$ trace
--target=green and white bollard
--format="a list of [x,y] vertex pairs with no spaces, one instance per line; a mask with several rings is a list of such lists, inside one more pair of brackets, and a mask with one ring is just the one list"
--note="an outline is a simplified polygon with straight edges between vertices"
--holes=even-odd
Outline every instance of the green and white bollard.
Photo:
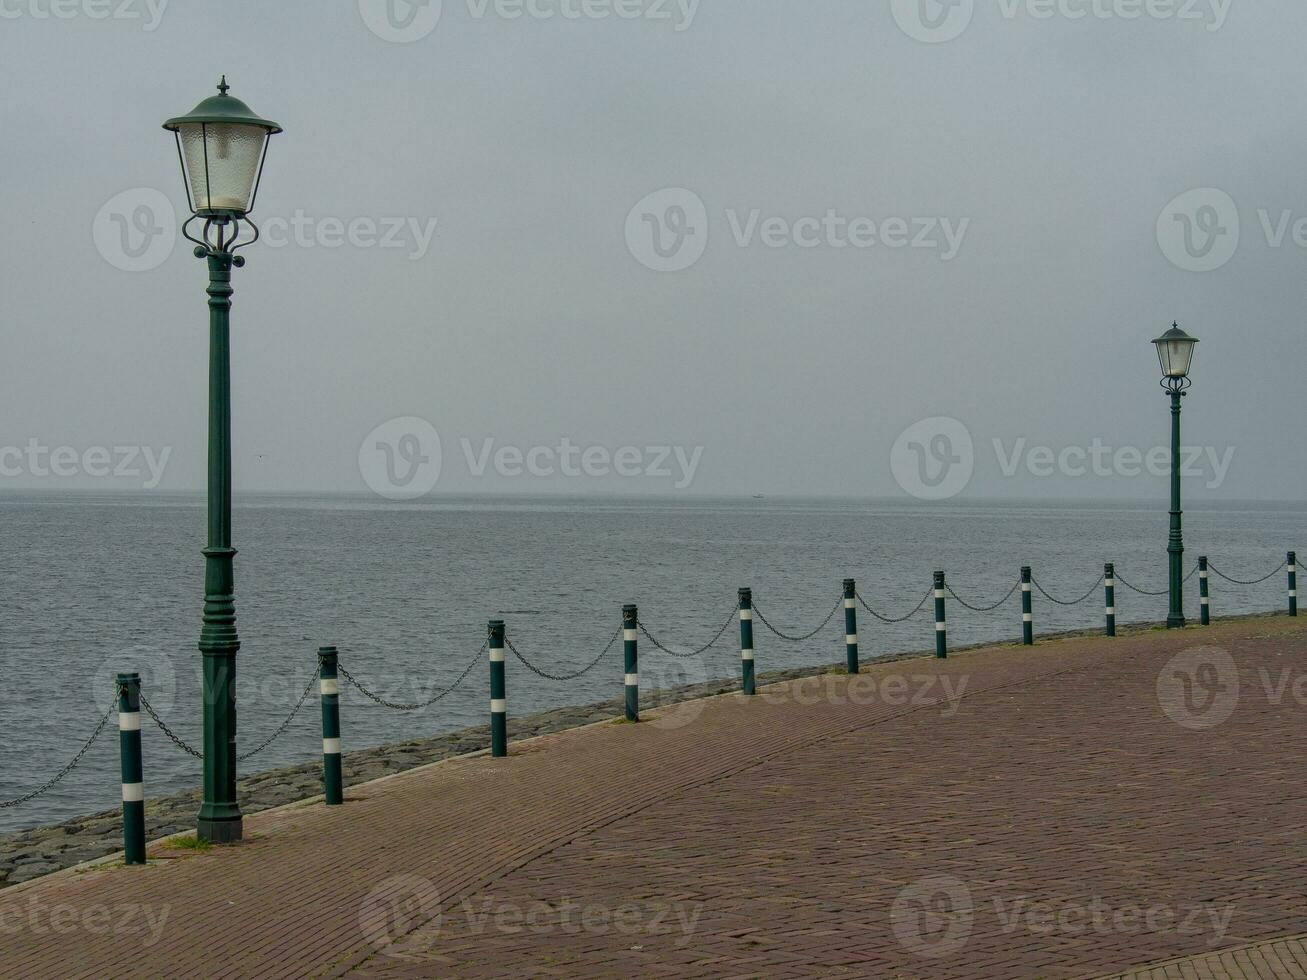
[[1287,557],[1289,602],[1289,608],[1288,615],[1292,617],[1297,617],[1298,613],[1297,606],[1296,552],[1290,551]]
[[343,773],[339,705],[338,650],[333,645],[319,648],[319,683],[321,703],[324,798],[327,806],[343,805]]
[[854,579],[845,579],[843,584],[844,590],[845,630],[847,673],[851,675],[857,675],[860,671],[856,606],[856,583]]
[[639,677],[638,654],[638,607],[634,604],[623,606],[623,629],[625,676],[624,680],[625,700],[625,717],[628,722],[639,722]]
[[941,659],[947,659],[948,655],[947,644],[947,632],[945,598],[946,577],[944,571],[936,571],[934,575],[934,600],[936,643],[936,658]]
[[753,613],[751,589],[741,588],[739,592],[739,604],[742,674],[742,693],[747,696],[755,696],[755,659],[753,637]]
[[1027,566],[1021,568],[1022,639],[1025,646],[1033,645],[1032,573],[1031,567]]
[[1207,556],[1199,557],[1200,614],[1200,621],[1203,626],[1210,625],[1209,565]]
[[488,643],[490,667],[491,757],[502,758],[508,756],[506,682],[505,677],[505,623],[500,620],[494,620],[489,623],[489,638]]
[[121,673],[117,675],[118,691],[118,716],[125,865],[146,865],[146,845],[144,811],[143,774],[141,745],[140,678],[139,673]]
[[1106,636],[1115,638],[1116,634],[1115,578],[1115,568],[1113,563],[1107,563],[1104,568],[1105,604]]

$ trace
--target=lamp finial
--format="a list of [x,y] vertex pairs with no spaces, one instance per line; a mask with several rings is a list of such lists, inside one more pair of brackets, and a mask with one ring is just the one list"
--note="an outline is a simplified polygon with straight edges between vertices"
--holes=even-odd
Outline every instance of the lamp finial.
[[229,86],[226,82],[224,73],[221,78],[220,82],[217,87],[221,95],[226,95],[229,89]]

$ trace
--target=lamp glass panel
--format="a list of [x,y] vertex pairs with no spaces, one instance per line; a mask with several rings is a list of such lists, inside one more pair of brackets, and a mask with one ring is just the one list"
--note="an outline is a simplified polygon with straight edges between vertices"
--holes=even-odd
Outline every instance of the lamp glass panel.
[[223,210],[244,213],[249,210],[268,132],[263,127],[220,123],[182,125],[179,130],[187,177],[196,211]]

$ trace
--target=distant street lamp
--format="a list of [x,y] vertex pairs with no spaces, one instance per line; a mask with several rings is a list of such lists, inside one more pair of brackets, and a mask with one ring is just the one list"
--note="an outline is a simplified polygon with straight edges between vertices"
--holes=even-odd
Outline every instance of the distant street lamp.
[[[231,545],[231,416],[229,320],[232,294],[231,269],[245,264],[235,251],[258,240],[258,229],[248,217],[254,205],[269,137],[282,131],[278,125],[255,115],[246,104],[230,95],[224,75],[216,94],[199,103],[189,114],[168,120],[163,127],[175,134],[191,215],[183,225],[183,235],[195,244],[194,256],[208,259],[210,325],[208,475],[208,527],[203,622],[199,646],[203,659],[203,802],[198,816],[197,837],[215,843],[232,843],[242,838],[242,817],[236,795],[236,655],[240,646],[236,626],[233,561],[236,552]],[[204,222],[198,238],[188,229],[197,219]]]
[[1183,628],[1185,624],[1183,605],[1183,554],[1180,467],[1180,428],[1181,400],[1192,383],[1188,377],[1197,340],[1180,329],[1177,323],[1173,323],[1173,328],[1152,342],[1156,346],[1163,375],[1161,384],[1170,396],[1172,419],[1171,450],[1171,493],[1170,526],[1168,545],[1169,569],[1169,611],[1167,621],[1167,628]]

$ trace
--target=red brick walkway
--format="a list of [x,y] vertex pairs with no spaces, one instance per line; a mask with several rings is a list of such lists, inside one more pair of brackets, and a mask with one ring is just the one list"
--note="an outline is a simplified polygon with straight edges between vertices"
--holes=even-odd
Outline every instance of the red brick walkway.
[[[357,973],[370,976],[635,975],[700,976],[1088,976],[1307,932],[1307,795],[1304,791],[1307,622],[1265,618],[1172,634],[1077,640],[876,666],[855,683],[831,677],[784,685],[750,701],[735,696],[664,710],[659,723],[599,726],[524,743],[509,760],[461,759],[360,789],[343,810],[311,805],[252,817],[246,845],[209,853],[169,857],[146,869],[114,868],[56,877],[0,893],[0,972],[7,976],[279,976]],[[1201,645],[1210,649],[1169,665],[1174,655]]]

